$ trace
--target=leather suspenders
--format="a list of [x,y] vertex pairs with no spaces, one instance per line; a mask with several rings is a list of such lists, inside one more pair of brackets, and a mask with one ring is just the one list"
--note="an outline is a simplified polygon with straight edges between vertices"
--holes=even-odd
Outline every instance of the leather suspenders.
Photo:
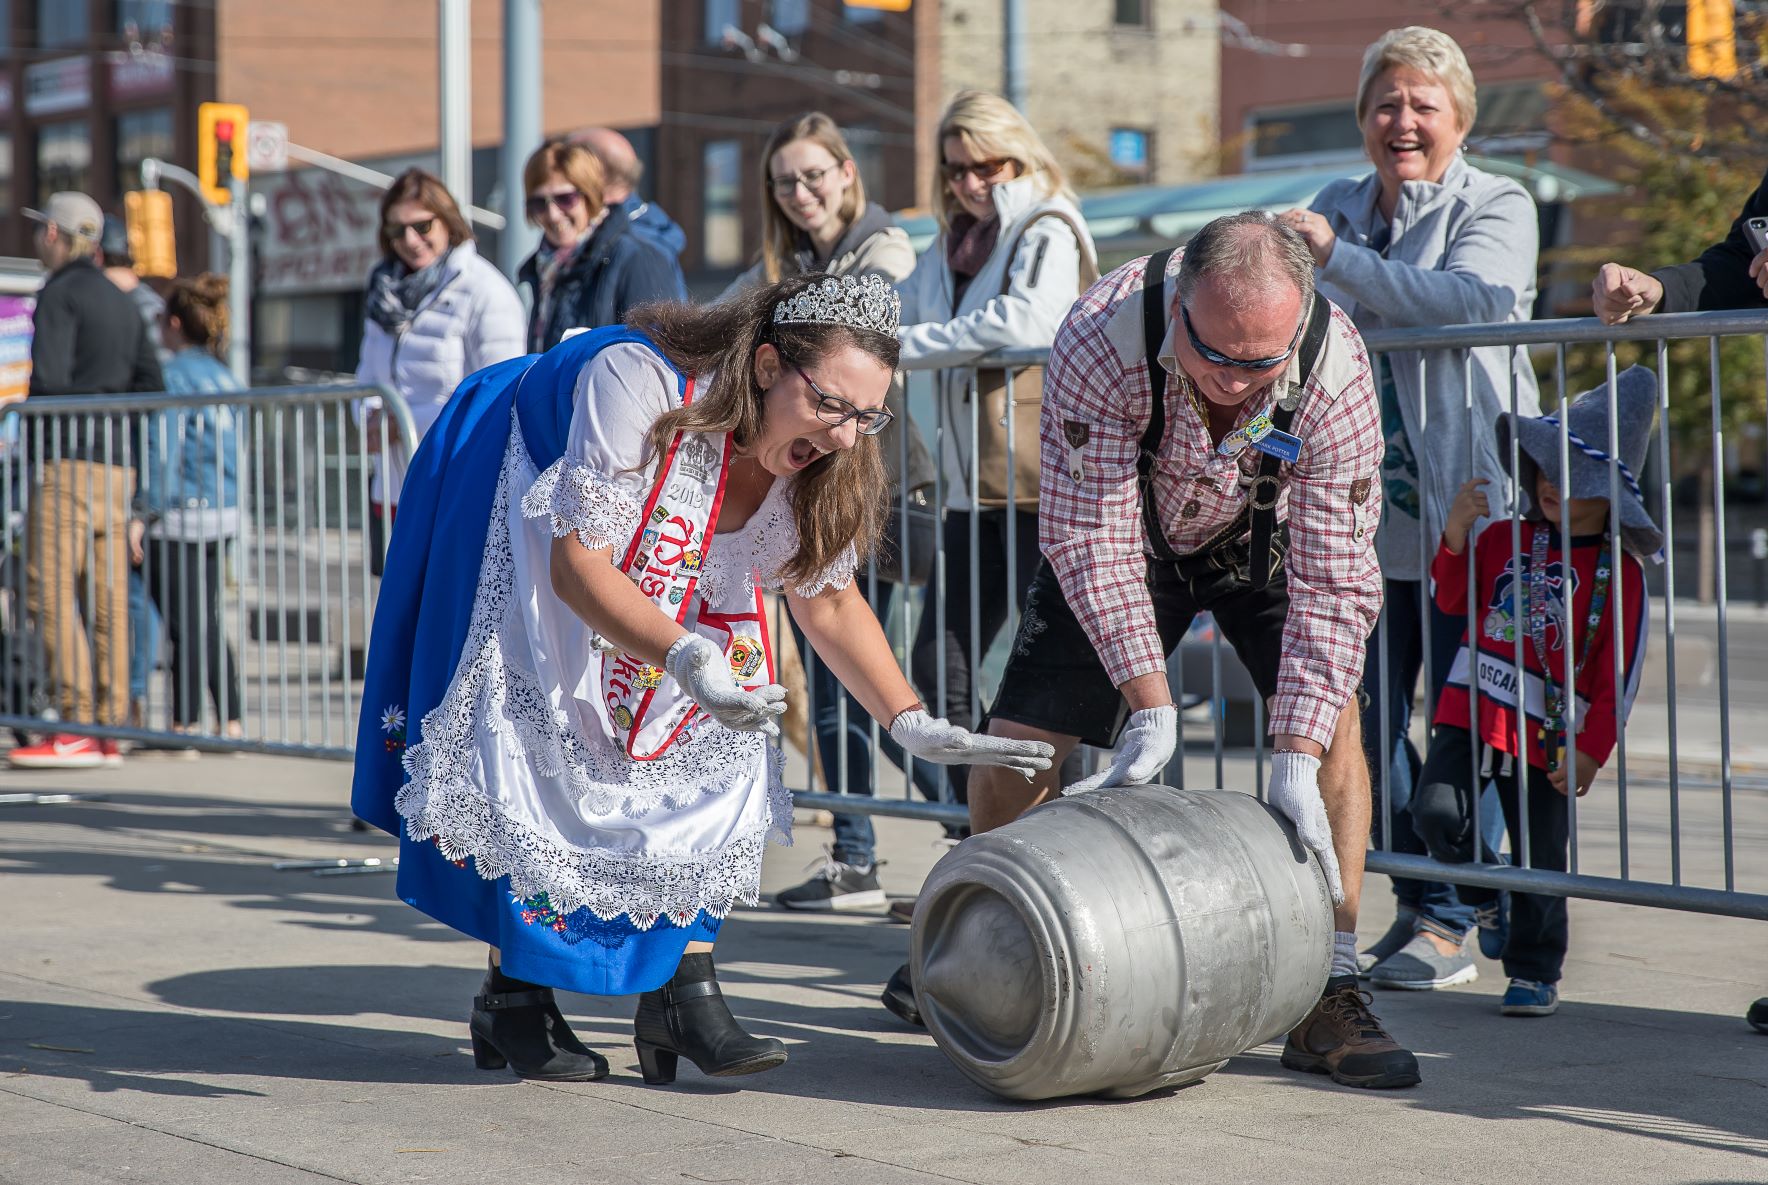
[[[1172,550],[1157,512],[1153,488],[1154,465],[1166,432],[1166,396],[1172,377],[1158,357],[1166,333],[1165,275],[1176,248],[1168,248],[1150,257],[1144,279],[1143,300],[1144,342],[1152,393],[1150,420],[1140,442],[1137,467],[1142,517],[1149,545],[1158,560],[1175,563],[1182,558]],[[1275,455],[1261,454],[1259,468],[1252,480],[1246,509],[1201,550],[1234,540],[1249,524],[1251,535],[1251,586],[1258,591],[1269,583],[1277,504],[1282,483],[1278,475],[1281,462]],[[1309,323],[1300,346],[1299,384],[1302,396],[1321,352],[1330,323],[1330,305],[1316,291]],[[1275,429],[1288,432],[1301,401],[1298,396],[1287,409],[1279,403],[1270,414]]]

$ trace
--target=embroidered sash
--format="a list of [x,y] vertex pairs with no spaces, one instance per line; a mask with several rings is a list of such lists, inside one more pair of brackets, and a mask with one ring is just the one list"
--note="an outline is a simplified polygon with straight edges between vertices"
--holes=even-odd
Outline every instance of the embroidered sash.
[[[641,520],[619,566],[658,609],[691,631],[711,639],[720,646],[739,685],[752,690],[773,680],[773,662],[760,589],[756,589],[752,608],[742,612],[716,613],[695,593],[726,490],[731,453],[729,436],[682,432],[673,439],[645,503]],[[621,749],[634,761],[655,760],[709,719],[665,671],[622,653],[603,654],[602,692]],[[688,378],[683,406],[694,398],[694,379]]]

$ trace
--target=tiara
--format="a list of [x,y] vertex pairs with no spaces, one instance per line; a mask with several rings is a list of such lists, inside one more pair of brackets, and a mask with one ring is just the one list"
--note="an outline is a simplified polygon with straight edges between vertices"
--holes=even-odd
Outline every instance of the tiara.
[[773,324],[812,323],[836,324],[894,336],[899,323],[900,299],[893,287],[878,274],[869,274],[862,277],[840,276],[822,280],[774,306]]

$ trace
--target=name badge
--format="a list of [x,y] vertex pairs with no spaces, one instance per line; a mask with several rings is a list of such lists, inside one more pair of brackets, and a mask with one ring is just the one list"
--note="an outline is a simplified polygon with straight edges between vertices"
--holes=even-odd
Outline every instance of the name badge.
[[1299,459],[1302,442],[1300,438],[1284,431],[1273,428],[1251,443],[1253,448],[1264,454],[1276,457],[1285,462],[1293,464]]

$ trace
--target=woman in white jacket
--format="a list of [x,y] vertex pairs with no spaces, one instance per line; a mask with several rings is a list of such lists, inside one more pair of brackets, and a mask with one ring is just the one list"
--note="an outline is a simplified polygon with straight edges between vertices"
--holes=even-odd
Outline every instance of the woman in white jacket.
[[[408,404],[418,439],[402,442],[396,419],[384,421],[388,442],[387,474],[376,470],[371,487],[371,533],[379,534],[382,502],[395,507],[408,459],[465,375],[524,353],[525,316],[519,296],[500,270],[477,254],[472,232],[445,186],[433,175],[415,167],[398,176],[381,201],[379,243],[385,257],[369,276],[365,298],[365,327],[356,380],[396,391]],[[381,448],[380,399],[362,400],[368,451],[377,459]],[[370,550],[377,565],[384,546],[375,539]]]
[[[1049,346],[1075,298],[1098,277],[1094,246],[1063,172],[1034,129],[1010,103],[995,94],[968,90],[955,96],[935,132],[940,165],[932,201],[942,231],[902,285],[901,359],[904,369],[937,367],[936,401],[943,427],[942,469],[948,514],[945,521],[944,632],[930,604],[921,618],[912,661],[917,690],[947,718],[973,726],[970,654],[985,652],[1025,593],[1039,557],[1035,482],[1018,481],[1011,508],[999,497],[972,504],[972,468],[979,449],[971,437],[971,364],[998,349]],[[1015,418],[1014,454],[1038,460],[1036,384],[1029,375],[1015,380],[1015,403],[1027,404]],[[979,636],[972,638],[970,587],[974,559],[980,588]],[[970,515],[979,519],[980,554],[970,555]],[[989,469],[990,436],[987,418],[981,416],[984,469]],[[1007,571],[1008,533],[1015,537],[1016,571]],[[964,791],[961,771],[954,776],[960,802]],[[944,671],[944,698],[938,699],[940,672]]]

